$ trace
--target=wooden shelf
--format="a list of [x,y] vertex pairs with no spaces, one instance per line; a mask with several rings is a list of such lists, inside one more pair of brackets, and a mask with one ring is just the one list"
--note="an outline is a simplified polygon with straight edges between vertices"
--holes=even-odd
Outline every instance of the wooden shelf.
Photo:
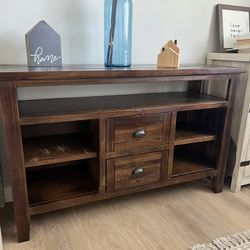
[[93,180],[88,171],[88,167],[84,165],[84,161],[76,165],[66,166],[62,166],[59,168],[53,168],[45,169],[37,171],[31,171],[27,172],[27,184],[28,190],[29,204],[31,207],[34,206],[72,198],[76,197],[90,194],[98,192],[98,186]]
[[28,138],[23,140],[24,155],[25,161],[25,167],[28,168],[45,165],[74,161],[78,160],[94,158],[97,157],[97,152],[92,151],[86,143],[80,134],[69,134],[65,135],[61,135],[42,137]]
[[203,157],[189,153],[184,151],[185,152],[176,152],[175,155],[173,165],[173,175],[174,177],[184,175],[214,170],[215,166],[215,162],[209,160],[204,157]]
[[227,107],[228,102],[223,99],[202,94],[192,94],[185,92],[183,93],[180,92],[176,93],[145,94],[133,95],[112,96],[96,97],[72,98],[41,100],[19,101],[20,117],[20,121],[22,125],[36,124],[43,123],[48,123],[48,121],[58,122],[88,119],[97,119],[105,116],[110,117],[124,114],[124,116],[134,113],[139,109],[144,112],[161,111],[161,107],[165,111],[179,111],[197,109]]
[[174,144],[177,145],[181,145],[194,143],[210,141],[213,141],[217,139],[217,135],[214,134],[209,132],[187,130],[183,129],[180,129],[176,131],[176,135]]

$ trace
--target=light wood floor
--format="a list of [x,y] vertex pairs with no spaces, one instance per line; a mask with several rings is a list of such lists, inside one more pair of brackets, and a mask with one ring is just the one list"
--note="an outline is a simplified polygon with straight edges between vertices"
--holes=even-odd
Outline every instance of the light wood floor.
[[197,243],[207,242],[218,237],[241,232],[250,228],[250,186],[244,187],[241,193],[236,194],[229,191],[228,188],[221,194],[215,194],[209,189],[209,185],[205,181],[197,182],[166,188],[82,206],[80,207],[32,217],[31,222],[31,239],[29,242],[18,244],[15,237],[15,229],[12,218],[5,213],[2,225],[2,230],[4,245],[4,250],[29,250],[33,249],[52,250],[58,249],[59,250],[110,250],[114,249],[119,250],[162,250],[185,250]]

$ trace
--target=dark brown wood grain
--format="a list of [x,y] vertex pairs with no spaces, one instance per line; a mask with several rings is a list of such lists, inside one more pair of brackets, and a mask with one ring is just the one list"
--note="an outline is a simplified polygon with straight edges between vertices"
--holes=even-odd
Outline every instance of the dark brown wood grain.
[[81,161],[76,164],[66,165],[60,167],[43,169],[38,171],[31,171],[27,172],[27,183],[28,189],[29,203],[30,207],[38,205],[43,204],[54,202],[59,200],[81,196],[92,193],[98,193],[98,184],[95,179],[91,175],[91,170],[88,168],[91,167],[90,162],[85,160],[86,161]]
[[[108,78],[110,77],[102,78],[91,78],[77,79],[79,78],[73,79],[51,79],[47,78],[44,80],[35,79],[37,80],[26,80],[17,81],[17,86],[20,87],[55,86],[62,85],[68,86],[87,85],[120,84],[132,84],[137,83],[142,84],[155,82],[155,81],[164,83],[167,82],[170,84],[175,84],[176,81],[183,81],[206,80],[225,80],[229,79],[229,74],[223,74],[217,75],[201,75],[179,76],[167,76],[159,77],[155,76],[145,77],[136,77]],[[34,86],[34,81],[36,83]]]
[[15,216],[17,231],[18,241],[25,241],[29,240],[30,220],[28,209],[28,202],[26,181],[24,163],[23,151],[21,135],[21,130],[19,124],[19,115],[17,97],[16,87],[14,82],[6,82],[0,81],[0,101],[1,117],[0,115],[4,137],[5,153],[3,155],[8,166],[12,190],[14,212]]
[[[113,161],[114,174],[115,190],[126,189],[145,185],[156,182],[160,180],[161,173],[161,169],[162,161],[161,163],[162,156],[161,152],[157,152],[153,153],[145,154],[123,157],[124,158],[118,158]],[[141,169],[144,173],[137,175],[134,173],[137,169]]]
[[35,81],[60,80],[89,79],[87,80],[95,79],[120,78],[118,79],[129,78],[145,78],[152,77],[156,78],[161,77],[175,77],[179,76],[184,77],[192,77],[197,78],[197,76],[222,75],[237,74],[242,73],[245,71],[239,68],[208,66],[192,66],[176,68],[159,68],[155,65],[139,65],[130,67],[129,69],[125,68],[106,68],[99,65],[95,66],[91,65],[70,65],[57,68],[43,68],[45,67],[37,68],[29,68],[26,66],[13,66],[9,65],[3,66],[0,67],[0,79],[7,80],[18,80],[17,86],[21,86],[20,80],[31,81],[29,86],[38,86],[40,83]]
[[103,193],[106,189],[106,159],[105,161],[106,145],[107,145],[106,141],[107,135],[106,137],[107,127],[107,120],[105,119],[101,119],[99,125],[99,175],[100,173],[99,182],[99,192]]
[[208,132],[188,130],[177,130],[176,133],[174,145],[180,145],[194,143],[209,141],[212,141],[217,139],[217,135]]
[[162,150],[161,167],[161,180],[165,180],[167,177],[168,165],[168,161],[169,151],[165,151],[167,150],[163,151]]
[[216,165],[215,162],[210,161],[205,157],[201,155],[197,154],[193,154],[187,151],[187,152],[184,151],[178,152],[178,150],[175,150],[174,160],[173,165],[173,169],[172,176],[187,175],[192,173],[196,173],[209,170],[210,169],[214,169]]
[[107,144],[106,150],[107,154],[109,152],[114,152],[114,145],[115,147],[114,141],[115,137],[114,137],[115,135],[114,130],[115,132],[114,127],[114,118],[109,118],[107,122],[107,132],[106,130],[107,136],[106,142]]
[[169,148],[169,144],[163,144],[165,145],[153,146],[152,146],[144,148],[132,148],[122,151],[118,152],[114,152],[106,153],[106,159],[116,158],[130,155],[134,155],[138,154],[154,152],[168,150]]
[[107,176],[107,191],[109,192],[113,192],[115,189],[115,174],[114,161],[116,160],[112,159],[109,159],[111,160],[107,160],[107,165],[106,163],[107,167],[106,168],[107,172],[106,170]]
[[[239,82],[239,75],[244,70],[235,68],[202,66],[175,69],[165,68],[158,69],[154,66],[136,66],[129,68],[108,69],[100,67],[74,65],[66,67],[49,69],[30,69],[26,67],[0,66],[0,90],[1,126],[4,130],[5,158],[9,169],[13,193],[14,207],[19,241],[29,240],[29,216],[37,214],[128,194],[209,177],[213,180],[213,189],[216,193],[222,191],[230,133],[230,127],[236,86]],[[167,93],[75,98],[43,100],[17,101],[17,87],[98,84],[147,83],[177,81],[191,81],[188,92],[181,93]],[[201,80],[229,80],[228,94],[226,99],[201,94]],[[70,149],[65,153],[54,149],[63,145]],[[144,129],[145,135],[135,137],[134,133]],[[41,155],[41,151],[44,147],[48,149],[49,155]],[[87,147],[87,151],[82,152],[82,146]]]
[[43,213],[76,206],[84,204],[117,197],[134,193],[139,192],[150,190],[177,184],[182,183],[188,182],[201,179],[204,179],[208,177],[213,177],[217,175],[217,170],[213,169],[208,169],[201,172],[192,173],[185,175],[178,176],[168,180],[161,181],[144,186],[135,187],[135,188],[119,190],[119,191],[108,192],[104,194],[93,194],[60,201],[54,202],[47,204],[40,205],[32,207],[29,210],[30,215],[40,214]]
[[172,93],[150,94],[129,95],[117,96],[94,97],[76,98],[51,99],[45,100],[19,101],[20,115],[20,120],[22,125],[60,122],[95,119],[106,117],[113,117],[128,116],[142,114],[148,114],[175,111],[201,109],[221,107],[227,107],[227,101],[216,97],[200,94],[185,93]]
[[169,143],[170,134],[171,124],[171,112],[166,113],[164,114],[163,129],[163,137],[162,144],[166,144]]
[[[132,148],[145,148],[145,147],[161,145],[163,140],[163,130],[164,112],[159,114],[145,115],[132,116],[119,118],[115,118],[114,137],[114,151],[121,151],[128,150]],[[135,134],[140,131],[146,133],[142,138],[137,138]]]
[[175,140],[176,128],[177,112],[172,112],[171,119],[170,133],[169,142],[169,147],[167,163],[168,167],[167,172],[167,177],[169,180],[172,176],[173,168],[174,150],[174,144]]
[[59,163],[85,159],[93,158],[97,157],[97,152],[93,151],[93,149],[87,144],[82,135],[78,134],[69,134],[67,135],[62,135],[52,136],[33,138],[28,138],[23,140],[23,144],[25,161],[25,167],[28,168],[39,166]]
[[230,80],[228,84],[227,95],[226,99],[228,100],[229,104],[225,114],[225,118],[222,135],[221,136],[220,145],[219,156],[217,163],[218,175],[213,179],[213,183],[212,184],[214,192],[218,193],[223,191],[223,187],[227,160],[229,147],[230,139],[231,124],[232,120],[234,102],[235,100],[236,88],[237,86],[240,82],[240,76],[238,75],[236,76],[235,76]]

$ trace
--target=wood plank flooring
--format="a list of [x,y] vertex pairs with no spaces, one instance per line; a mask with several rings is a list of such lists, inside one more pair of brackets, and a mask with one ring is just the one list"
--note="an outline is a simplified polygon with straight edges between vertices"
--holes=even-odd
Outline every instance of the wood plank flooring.
[[31,241],[20,244],[16,243],[15,230],[11,209],[5,209],[1,214],[4,250],[74,250],[185,250],[197,243],[207,242],[218,237],[241,232],[250,228],[250,186],[243,187],[242,192],[237,194],[233,193],[226,187],[224,192],[220,194],[215,194],[210,190],[209,185],[205,180],[192,183],[184,184],[100,202],[46,214],[31,217]]

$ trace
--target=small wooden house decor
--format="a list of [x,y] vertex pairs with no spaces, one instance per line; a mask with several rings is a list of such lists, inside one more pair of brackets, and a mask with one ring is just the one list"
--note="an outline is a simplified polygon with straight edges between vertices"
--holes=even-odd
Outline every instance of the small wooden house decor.
[[40,21],[25,35],[26,43],[27,54],[28,64],[29,67],[58,67],[62,66],[61,45],[61,39],[59,34],[44,21]]
[[178,68],[180,64],[180,49],[177,47],[176,43],[171,40],[162,48],[162,49],[161,53],[158,55],[158,59],[157,66],[160,67],[165,67]]

